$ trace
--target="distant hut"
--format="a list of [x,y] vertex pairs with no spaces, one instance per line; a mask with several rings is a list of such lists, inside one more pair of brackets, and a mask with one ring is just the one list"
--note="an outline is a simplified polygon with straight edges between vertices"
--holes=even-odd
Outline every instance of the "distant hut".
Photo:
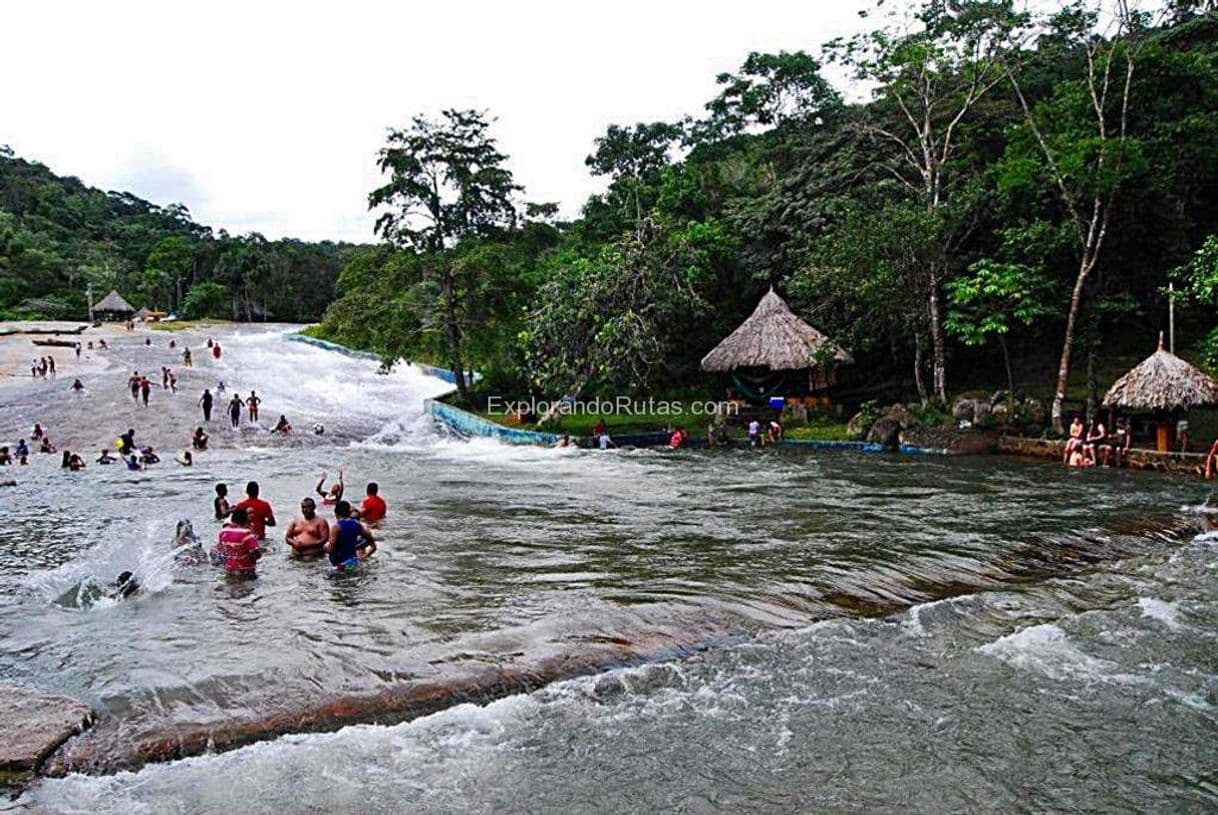
[[146,307],[142,307],[133,314],[132,318],[139,321],[146,321],[154,314]]
[[117,321],[125,321],[137,310],[116,291],[112,290],[92,309],[99,319]]
[[814,403],[827,403],[826,389],[836,382],[836,370],[839,365],[852,363],[852,357],[821,332],[795,315],[784,301],[771,288],[746,320],[702,359],[701,369],[708,372],[731,373],[737,389],[752,401],[780,395]]
[[1200,370],[1165,349],[1161,333],[1157,351],[1116,381],[1104,397],[1104,406],[1131,413],[1150,414],[1155,431],[1156,449],[1166,453],[1175,447],[1177,422],[1188,414],[1189,409],[1218,405],[1218,382]]

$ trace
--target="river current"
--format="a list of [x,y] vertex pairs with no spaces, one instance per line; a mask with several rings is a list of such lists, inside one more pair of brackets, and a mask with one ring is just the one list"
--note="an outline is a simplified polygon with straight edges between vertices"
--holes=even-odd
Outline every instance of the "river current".
[[[178,335],[195,350],[195,367],[183,369],[164,332],[119,338],[76,396],[59,382],[23,381],[0,392],[0,439],[13,440],[40,420],[60,445],[95,452],[130,426],[166,460],[142,473],[93,465],[76,475],[58,468],[58,456],[35,456],[0,499],[0,679],[86,700],[101,713],[96,727],[60,751],[70,775],[38,781],[8,806],[23,811],[139,812],[674,811],[1212,810],[1218,802],[1218,539],[1199,533],[1194,509],[1209,493],[1196,480],[1127,471],[1067,472],[1046,462],[782,451],[547,450],[445,438],[422,413],[422,401],[448,386],[409,368],[383,377],[373,364],[286,340],[284,327],[224,329],[220,361],[206,355],[202,335]],[[318,563],[289,558],[280,537],[301,497],[342,467],[350,498],[375,479],[390,506],[379,552],[358,575],[333,580]],[[230,584],[209,567],[175,565],[170,541],[180,518],[210,542],[212,485],[225,481],[234,497],[255,477],[280,518],[256,582]],[[269,729],[245,747],[144,765],[138,747],[171,734],[231,732],[264,721],[302,721],[299,712],[421,685],[467,688],[427,715],[372,717]],[[189,469],[169,460],[200,421],[196,398],[218,382],[264,396],[262,427],[230,431],[219,408],[209,426],[214,445]],[[125,603],[84,598],[123,570],[134,570],[143,592]],[[149,408],[133,403],[123,387],[132,369],[157,371]],[[280,412],[305,431],[285,440],[266,432]],[[160,365],[179,371],[177,395],[159,389]],[[529,680],[516,692],[494,679],[509,675]]]

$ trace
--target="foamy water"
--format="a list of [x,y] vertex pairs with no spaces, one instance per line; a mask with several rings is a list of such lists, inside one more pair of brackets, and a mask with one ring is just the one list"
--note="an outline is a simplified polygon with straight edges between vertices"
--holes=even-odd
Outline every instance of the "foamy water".
[[[76,775],[35,784],[17,806],[42,811],[139,812],[285,812],[308,805],[328,811],[700,811],[1069,809],[1164,810],[1213,807],[1212,759],[1218,656],[1218,546],[1179,530],[1206,493],[1195,482],[1136,472],[1074,473],[995,458],[950,460],[848,454],[597,452],[446,439],[422,413],[422,400],[449,387],[408,368],[380,376],[375,363],[341,357],[258,327],[220,336],[225,356],[215,363],[194,337],[196,368],[182,370],[178,397],[158,391],[146,410],[122,390],[129,368],[167,365],[169,349],[121,341],[84,400],[65,400],[58,387],[30,382],[6,393],[0,433],[12,435],[39,419],[67,442],[90,450],[130,424],[164,451],[198,422],[197,393],[218,381],[264,395],[262,427],[229,432],[219,403],[211,430],[217,445],[189,469],[166,463],[142,473],[95,466],[73,475],[41,456],[0,498],[0,678],[87,700],[102,713],[85,745],[118,755],[147,735],[254,720],[345,695],[564,664],[595,648],[634,648],[653,660],[395,724],[273,737],[241,749],[102,776]],[[341,467],[353,498],[373,479],[391,504],[380,553],[356,579],[334,582],[317,564],[288,558],[278,535],[324,469],[332,479]],[[212,569],[176,563],[171,542],[176,521],[187,517],[209,542],[212,486],[224,480],[235,497],[248,478],[258,478],[281,518],[255,583],[227,584]],[[128,568],[147,589],[133,600],[67,607],[57,599],[82,584],[107,585]],[[299,428],[322,421],[327,433],[282,439],[265,431],[281,412]]]

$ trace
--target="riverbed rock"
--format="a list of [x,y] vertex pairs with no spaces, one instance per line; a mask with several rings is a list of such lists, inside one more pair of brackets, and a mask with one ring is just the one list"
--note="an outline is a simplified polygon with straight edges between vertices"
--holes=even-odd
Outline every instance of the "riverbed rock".
[[902,429],[900,423],[895,419],[887,416],[875,422],[867,433],[867,442],[882,444],[887,447],[895,447],[898,443],[899,437]]
[[903,431],[900,435],[900,443],[927,450],[940,451],[950,455],[973,455],[991,452],[997,447],[998,435],[995,431],[973,429],[963,430],[946,427],[920,427]]
[[9,772],[34,771],[58,747],[69,738],[85,729],[93,721],[93,712],[88,706],[68,698],[49,695],[24,687],[0,683],[0,771]]
[[1043,401],[1029,396],[1024,402],[1024,414],[1029,424],[1045,426],[1048,416],[1048,411]]

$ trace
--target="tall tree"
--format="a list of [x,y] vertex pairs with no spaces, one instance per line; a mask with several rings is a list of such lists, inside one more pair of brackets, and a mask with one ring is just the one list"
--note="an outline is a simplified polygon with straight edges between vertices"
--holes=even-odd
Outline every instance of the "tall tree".
[[1016,178],[1037,172],[1047,179],[1064,207],[1075,243],[1078,263],[1071,289],[1051,411],[1052,426],[1060,433],[1063,428],[1063,406],[1086,286],[1101,257],[1119,191],[1130,168],[1138,163],[1138,144],[1130,132],[1132,90],[1146,19],[1125,0],[1117,0],[1111,11],[1109,33],[1096,30],[1101,22],[1100,5],[1078,0],[1054,16],[1046,34],[1073,44],[1086,56],[1082,79],[1058,84],[1051,97],[1035,105],[1026,94],[1019,70],[1009,65],[1006,71],[1023,113],[1031,144],[1014,142],[1007,163],[1008,173]]
[[[863,132],[888,150],[883,160],[893,176],[935,216],[958,188],[960,134],[966,118],[1003,77],[1003,60],[1024,18],[1014,12],[1011,0],[925,0],[911,13],[898,15],[873,31],[829,43],[830,54],[851,68],[859,81],[876,85],[876,102],[862,126]],[[947,359],[941,287],[948,271],[949,254],[946,242],[929,260],[921,296],[926,305],[935,398],[947,402]]]
[[595,140],[595,151],[585,159],[586,166],[597,176],[608,176],[611,180],[611,191],[618,196],[628,217],[632,219],[636,229],[641,229],[648,206],[643,203],[643,192],[646,185],[656,181],[660,171],[669,163],[669,152],[683,132],[678,125],[661,122],[652,122],[629,126],[609,125],[605,134]]
[[724,88],[718,96],[706,105],[709,115],[708,120],[695,128],[695,134],[702,139],[730,136],[754,127],[776,127],[791,123],[810,125],[841,105],[841,96],[820,73],[821,65],[815,58],[803,51],[789,52],[781,51],[777,54],[754,52],[749,54],[738,73],[720,73],[715,81]]
[[[522,189],[514,183],[511,172],[505,166],[508,157],[499,151],[490,131],[492,121],[482,111],[449,109],[434,120],[417,115],[407,129],[390,129],[386,144],[379,153],[378,166],[390,179],[368,196],[370,209],[384,208],[375,225],[376,232],[390,244],[423,252],[440,254],[464,238],[491,234],[516,222],[514,195]],[[462,311],[454,264],[441,261],[432,265],[438,277],[445,352],[461,398],[468,400],[468,386],[466,381]]]

